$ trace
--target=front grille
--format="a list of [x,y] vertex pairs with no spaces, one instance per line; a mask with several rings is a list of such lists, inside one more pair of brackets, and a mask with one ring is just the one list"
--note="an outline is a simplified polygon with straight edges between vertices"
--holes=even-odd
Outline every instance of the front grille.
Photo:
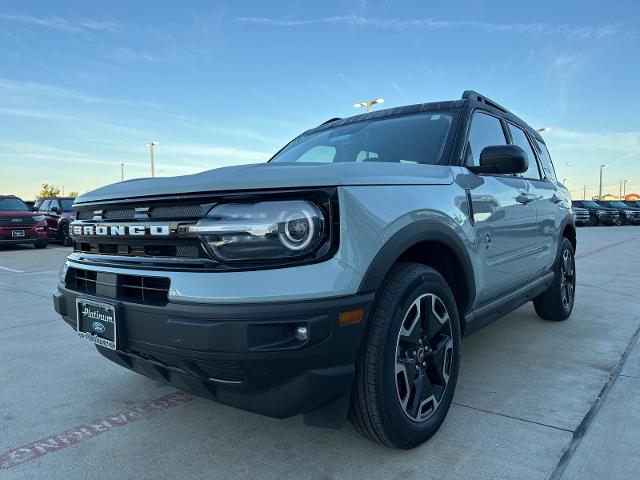
[[205,210],[205,206],[198,204],[193,204],[189,205],[163,205],[139,208],[137,212],[135,207],[118,207],[106,208],[102,210],[93,210],[81,209],[77,214],[77,219],[82,220],[90,220],[96,217],[101,220],[108,221],[124,221],[138,219],[196,219],[202,217]]
[[129,209],[117,209],[107,210],[103,212],[103,216],[104,220],[133,220],[135,216],[135,209],[131,208]]
[[[192,260],[211,259],[197,238],[181,238],[172,234],[165,237],[146,236],[141,238],[130,235],[116,236],[107,236],[77,235],[74,239],[74,251],[97,255],[105,255],[123,257],[139,257],[165,259]],[[193,203],[179,204],[158,203],[156,204],[125,204],[100,206],[80,208],[77,214],[77,221],[91,221],[108,226],[114,222],[121,224],[132,225],[156,222],[168,226],[173,233],[182,222],[194,222],[203,217],[211,206],[211,203]]]
[[127,275],[93,271],[70,267],[67,272],[65,280],[65,285],[68,289],[79,292],[128,302],[155,305],[165,305],[168,301],[168,295],[170,284],[169,278],[137,275]]
[[188,239],[176,240],[172,242],[156,240],[142,240],[138,241],[124,240],[91,239],[90,241],[80,241],[74,242],[74,250],[78,252],[88,253],[92,254],[133,257],[148,257],[189,259],[208,258],[197,239]]
[[[36,224],[35,220],[31,217],[4,217],[0,219],[0,227],[13,227],[17,228],[24,227],[31,227]],[[13,221],[18,219],[21,221]]]
[[166,206],[152,207],[149,211],[149,217],[156,219],[173,219],[196,218],[203,216],[203,207],[200,205],[186,205],[184,206]]

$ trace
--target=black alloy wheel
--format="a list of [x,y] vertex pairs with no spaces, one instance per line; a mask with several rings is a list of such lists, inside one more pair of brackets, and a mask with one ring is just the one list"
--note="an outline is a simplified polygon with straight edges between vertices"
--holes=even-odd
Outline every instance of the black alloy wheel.
[[561,280],[560,282],[561,298],[562,304],[565,310],[570,310],[573,305],[575,293],[575,267],[573,255],[569,250],[565,249],[562,254],[560,266],[560,276]]
[[450,377],[453,348],[453,336],[451,328],[451,319],[442,300],[434,294],[428,293],[420,296],[413,302],[405,314],[397,337],[396,348],[395,380],[398,399],[404,412],[411,421],[419,422],[428,419],[437,410],[445,391]]
[[553,282],[547,290],[541,295],[533,300],[535,310],[539,317],[546,320],[559,321],[566,320],[571,314],[575,302],[576,274],[575,259],[573,246],[567,238],[563,237],[560,243],[559,255],[554,268],[554,278]]

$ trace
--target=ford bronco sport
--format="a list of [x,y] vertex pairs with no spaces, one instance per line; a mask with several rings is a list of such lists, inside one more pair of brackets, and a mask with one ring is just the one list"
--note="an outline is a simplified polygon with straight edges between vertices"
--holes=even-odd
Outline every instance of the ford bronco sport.
[[576,237],[569,193],[558,181],[544,139],[521,119],[479,93],[467,90],[459,100],[392,108],[343,119],[333,119],[298,136],[265,164],[222,168],[189,176],[131,180],[100,188],[76,199],[77,220],[70,225],[74,248],[60,272],[53,306],[83,339],[93,342],[102,355],[126,368],[220,402],[273,417],[302,416],[307,424],[336,427],[349,417],[357,430],[370,439],[399,448],[412,448],[435,434],[450,407],[459,371],[461,338],[531,300],[541,318],[560,322],[570,315],[574,303]]

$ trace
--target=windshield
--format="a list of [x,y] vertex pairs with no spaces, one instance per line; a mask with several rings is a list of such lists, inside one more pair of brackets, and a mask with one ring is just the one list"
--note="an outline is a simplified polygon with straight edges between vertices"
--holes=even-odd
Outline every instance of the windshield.
[[74,199],[60,199],[61,207],[62,207],[62,211],[71,211],[73,210],[72,206],[74,202]]
[[609,205],[614,207],[623,208],[628,208],[628,205],[618,201],[611,201],[613,202],[609,202]]
[[303,135],[294,140],[273,158],[271,162],[324,163],[361,162],[382,162],[436,164],[442,163],[450,135],[455,112],[447,111],[412,114],[400,117],[376,119],[357,122]]
[[30,211],[26,204],[21,200],[17,198],[0,198],[0,211]]
[[597,203],[590,201],[586,201],[582,202],[582,204],[583,206],[591,208],[602,208],[602,206],[597,204]]

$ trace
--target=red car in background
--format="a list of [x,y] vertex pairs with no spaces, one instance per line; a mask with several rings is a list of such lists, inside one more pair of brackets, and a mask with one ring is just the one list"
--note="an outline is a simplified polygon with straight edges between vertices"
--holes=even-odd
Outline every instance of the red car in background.
[[74,221],[76,212],[73,209],[75,198],[71,197],[42,197],[34,203],[33,210],[44,216],[48,226],[50,239],[60,241],[66,246],[70,246],[72,243],[69,231],[69,224]]
[[32,212],[26,204],[20,198],[10,195],[0,195],[0,245],[15,244],[26,244],[31,243],[37,248],[46,248],[48,241],[48,230],[46,218],[42,215]]

